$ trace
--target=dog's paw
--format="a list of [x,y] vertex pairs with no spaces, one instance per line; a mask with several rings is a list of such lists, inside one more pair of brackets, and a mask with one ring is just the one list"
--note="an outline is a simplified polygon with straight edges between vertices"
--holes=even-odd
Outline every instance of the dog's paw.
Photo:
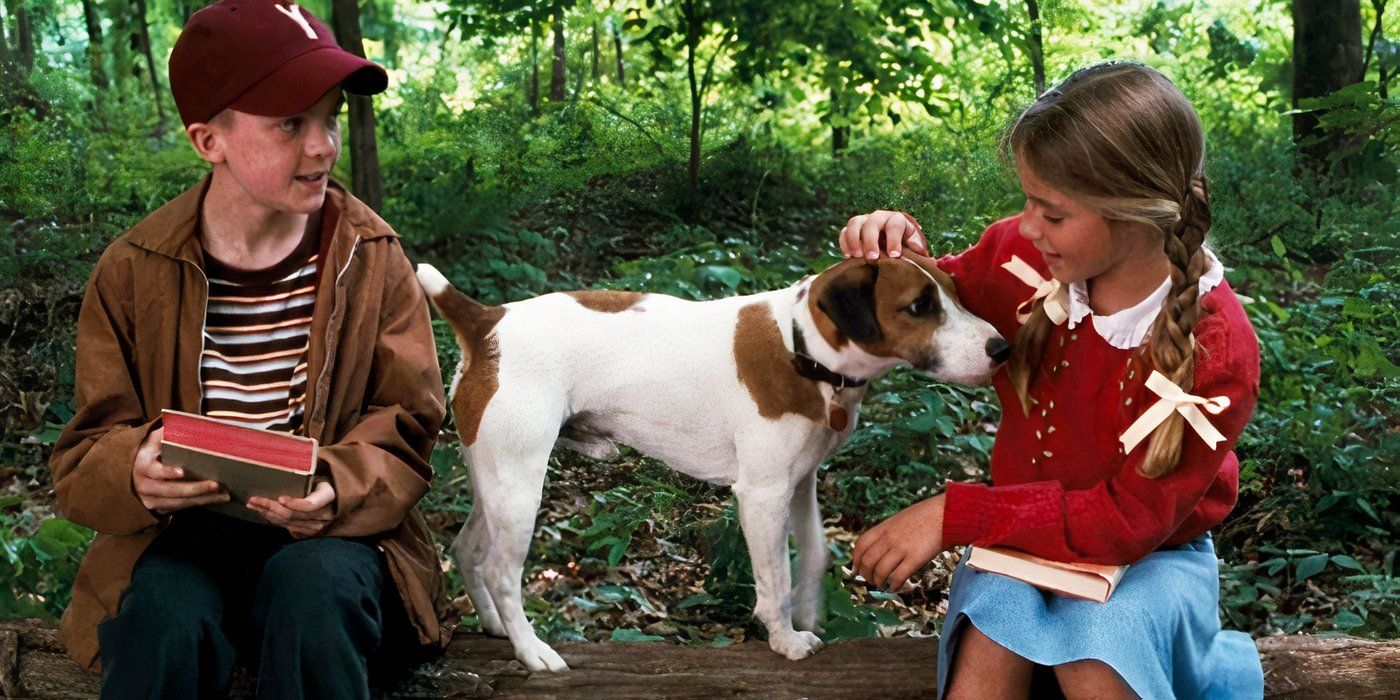
[[819,650],[825,644],[814,634],[807,631],[796,631],[782,636],[770,636],[770,647],[776,652],[791,660],[799,660],[807,657]]
[[558,653],[542,641],[535,639],[516,648],[516,658],[531,672],[561,672],[569,670],[568,666]]
[[797,630],[811,632],[816,634],[820,634],[824,632],[824,628],[818,621],[817,614],[814,612],[809,614],[794,615],[794,626]]

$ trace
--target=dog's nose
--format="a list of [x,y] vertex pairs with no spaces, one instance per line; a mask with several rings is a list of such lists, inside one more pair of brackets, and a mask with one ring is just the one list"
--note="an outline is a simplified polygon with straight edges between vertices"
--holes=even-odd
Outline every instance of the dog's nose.
[[997,364],[1002,364],[1008,360],[1011,352],[1010,346],[1004,338],[997,336],[988,340],[985,346],[986,354]]

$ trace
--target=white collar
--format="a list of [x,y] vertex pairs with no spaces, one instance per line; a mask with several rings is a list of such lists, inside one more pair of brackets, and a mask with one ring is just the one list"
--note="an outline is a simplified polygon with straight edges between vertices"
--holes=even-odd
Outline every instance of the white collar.
[[[1098,335],[1115,348],[1130,349],[1140,346],[1148,334],[1170,290],[1171,281],[1169,276],[1155,291],[1136,305],[1109,315],[1094,315],[1090,306],[1087,285],[1083,281],[1071,283],[1069,287],[1070,314],[1067,327],[1072,330],[1087,316],[1091,317],[1093,326]],[[1202,250],[1207,257],[1208,268],[1199,280],[1199,293],[1202,298],[1224,280],[1224,268],[1213,252],[1203,246]]]

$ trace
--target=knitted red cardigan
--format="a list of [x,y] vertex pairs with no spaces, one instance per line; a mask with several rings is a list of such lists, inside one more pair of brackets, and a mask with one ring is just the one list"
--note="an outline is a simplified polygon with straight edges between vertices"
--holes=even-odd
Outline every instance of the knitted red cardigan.
[[[1053,560],[1111,564],[1130,563],[1157,549],[1190,541],[1221,522],[1236,501],[1239,463],[1232,450],[1257,402],[1259,379],[1259,344],[1240,302],[1224,281],[1201,298],[1202,313],[1194,332],[1197,343],[1194,397],[1229,397],[1229,408],[1205,417],[1226,438],[1213,449],[1187,424],[1178,468],[1155,480],[1138,474],[1149,440],[1125,453],[1119,437],[1159,396],[1144,385],[1152,362],[1145,345],[1126,351],[1104,342],[1087,320],[1071,331],[1065,323],[1055,326],[1046,342],[1038,376],[1031,383],[1031,415],[1026,415],[1004,368],[993,381],[1004,410],[989,464],[993,485],[949,482],[942,533],[945,547],[963,544],[1008,546]],[[938,260],[938,265],[953,276],[960,299],[970,311],[988,320],[1009,340],[1017,330],[1016,310],[1035,290],[1000,266],[1016,255],[1049,279],[1049,271],[1040,253],[1018,233],[1019,216],[991,224],[974,248]]]

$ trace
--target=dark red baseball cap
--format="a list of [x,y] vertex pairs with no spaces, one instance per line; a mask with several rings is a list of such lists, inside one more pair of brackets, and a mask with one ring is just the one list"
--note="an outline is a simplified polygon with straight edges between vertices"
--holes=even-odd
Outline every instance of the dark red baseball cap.
[[326,25],[303,8],[289,2],[270,0],[222,0],[195,13],[182,31],[169,57],[169,75],[172,92],[184,125],[208,121],[227,108],[262,116],[288,116],[304,111],[337,85],[354,94],[369,95],[381,92],[387,87],[387,75],[383,67],[340,48]]

